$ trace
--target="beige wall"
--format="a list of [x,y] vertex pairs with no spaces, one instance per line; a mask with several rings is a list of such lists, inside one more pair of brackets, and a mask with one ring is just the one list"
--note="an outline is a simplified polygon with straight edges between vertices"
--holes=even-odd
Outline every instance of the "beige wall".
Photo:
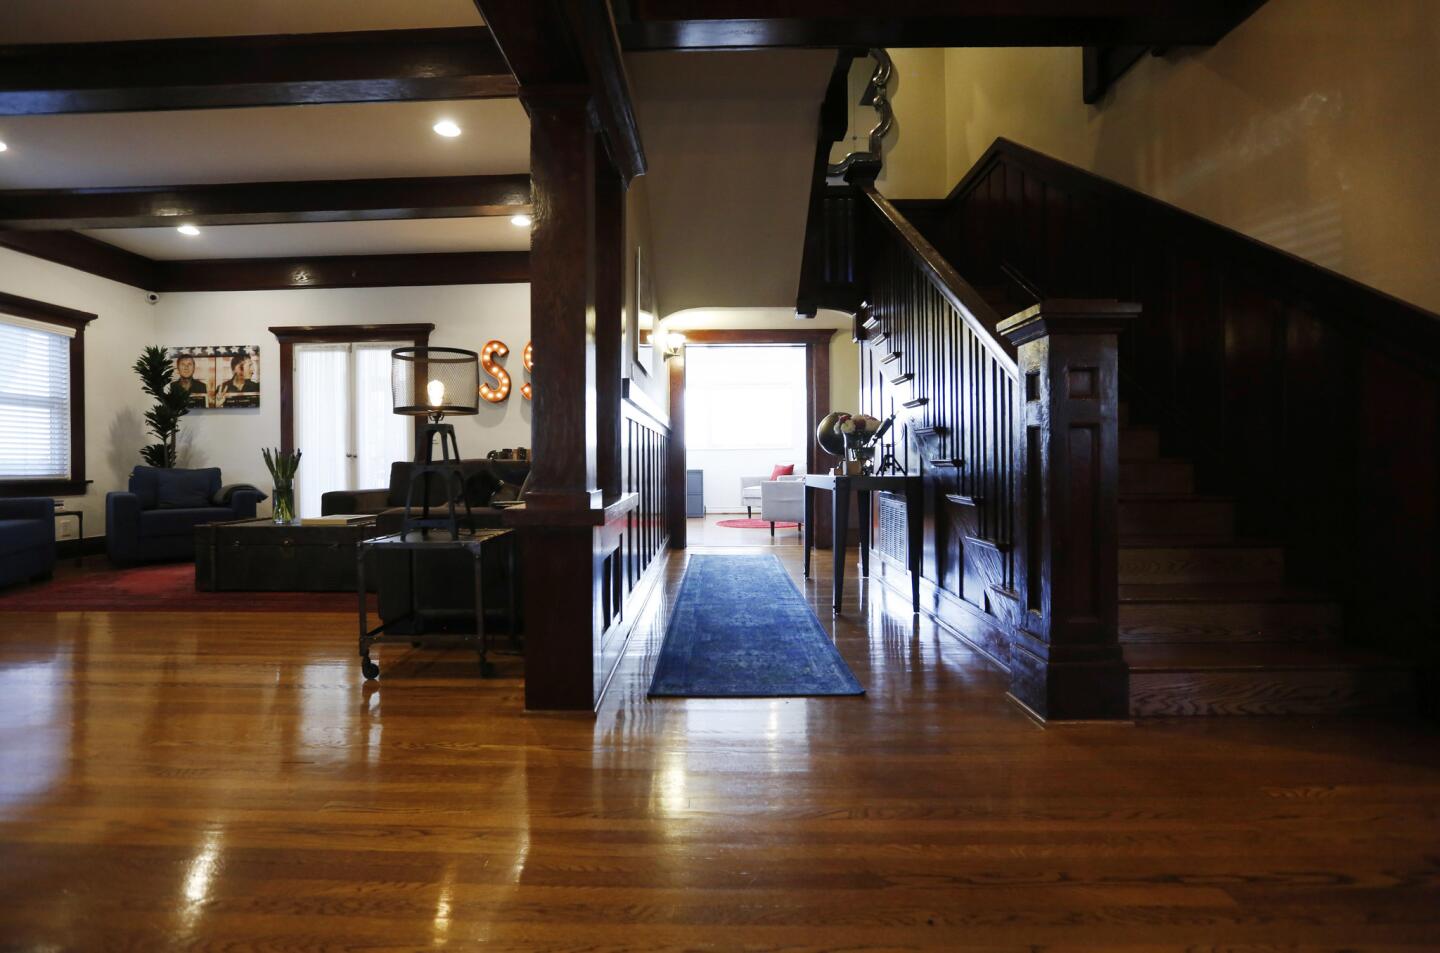
[[[952,49],[944,52],[946,187],[927,193],[938,197],[961,177],[1000,135],[1106,176],[1431,310],[1440,310],[1440,177],[1434,170],[1440,151],[1440,2],[1429,0],[1271,0],[1216,47],[1144,58],[1096,108],[1081,103],[1081,52],[1077,49]],[[887,194],[909,198],[914,183],[933,179],[929,166],[904,147],[903,112],[901,136],[891,154]],[[902,75],[911,51],[897,51]],[[921,57],[918,75],[931,75]]]

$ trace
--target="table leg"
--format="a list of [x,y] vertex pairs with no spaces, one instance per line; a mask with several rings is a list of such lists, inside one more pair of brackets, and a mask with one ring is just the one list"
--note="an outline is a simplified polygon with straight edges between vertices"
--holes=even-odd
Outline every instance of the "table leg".
[[871,491],[861,490],[858,495],[859,537],[861,576],[865,578],[869,577],[869,555],[872,526],[871,518],[872,496]]
[[906,492],[907,534],[907,561],[911,579],[912,599],[912,611],[917,614],[920,610],[920,582],[923,563],[924,513],[923,502],[925,493],[919,479],[910,480]]
[[506,548],[507,556],[507,609],[509,624],[509,632],[512,651],[519,651],[518,620],[516,594],[516,549],[518,545],[516,538],[513,534],[510,539],[506,540],[508,544]]
[[365,575],[365,551],[363,546],[357,546],[357,563],[356,570],[358,601],[359,635],[358,651],[361,659],[362,673],[367,680],[375,678],[379,672],[378,667],[369,657],[368,603],[367,599]]
[[474,579],[474,596],[476,620],[476,633],[481,673],[482,678],[490,674],[490,666],[487,659],[488,649],[488,631],[485,620],[483,594],[483,570],[482,547],[476,546],[473,553]]
[[811,560],[811,551],[813,546],[814,532],[814,488],[806,484],[804,491],[804,512],[803,516],[804,552],[804,566],[803,575],[807,580],[810,576]]
[[839,614],[843,596],[843,581],[846,559],[845,555],[848,532],[848,520],[850,493],[848,486],[842,486],[842,481],[837,478],[835,488],[832,494],[832,610]]

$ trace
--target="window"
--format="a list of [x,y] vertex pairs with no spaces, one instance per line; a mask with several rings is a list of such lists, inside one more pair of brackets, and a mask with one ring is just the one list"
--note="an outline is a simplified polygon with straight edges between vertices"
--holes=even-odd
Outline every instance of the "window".
[[0,293],[0,493],[7,495],[73,495],[85,492],[83,408],[83,331],[94,315]]

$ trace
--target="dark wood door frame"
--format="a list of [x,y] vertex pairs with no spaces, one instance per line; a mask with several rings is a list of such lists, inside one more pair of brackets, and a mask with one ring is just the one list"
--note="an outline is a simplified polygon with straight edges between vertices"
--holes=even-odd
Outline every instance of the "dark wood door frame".
[[[830,412],[830,342],[836,333],[835,329],[687,329],[682,331],[687,345],[800,345],[805,347],[807,398],[807,434],[813,434],[820,420]],[[668,483],[673,500],[679,501],[670,507],[670,547],[676,549],[685,548],[687,528],[684,504],[685,468],[684,412],[685,378],[683,357],[669,358],[669,402],[672,427],[672,449],[670,453]],[[834,458],[820,450],[813,440],[807,440],[806,472],[819,472],[833,465]]]
[[[294,452],[294,391],[293,382],[295,345],[314,343],[349,343],[381,341],[407,341],[418,347],[426,346],[435,326],[429,322],[373,325],[286,326],[272,327],[268,329],[279,340],[280,352],[281,449],[285,452]],[[416,417],[415,431],[417,442],[420,438],[423,418]]]

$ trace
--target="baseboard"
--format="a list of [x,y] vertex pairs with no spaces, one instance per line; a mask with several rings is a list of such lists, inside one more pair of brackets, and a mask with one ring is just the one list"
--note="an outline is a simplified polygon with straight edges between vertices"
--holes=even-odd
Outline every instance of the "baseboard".
[[78,539],[57,540],[56,545],[57,559],[78,558],[76,557],[105,554],[106,549],[106,537],[95,536]]

